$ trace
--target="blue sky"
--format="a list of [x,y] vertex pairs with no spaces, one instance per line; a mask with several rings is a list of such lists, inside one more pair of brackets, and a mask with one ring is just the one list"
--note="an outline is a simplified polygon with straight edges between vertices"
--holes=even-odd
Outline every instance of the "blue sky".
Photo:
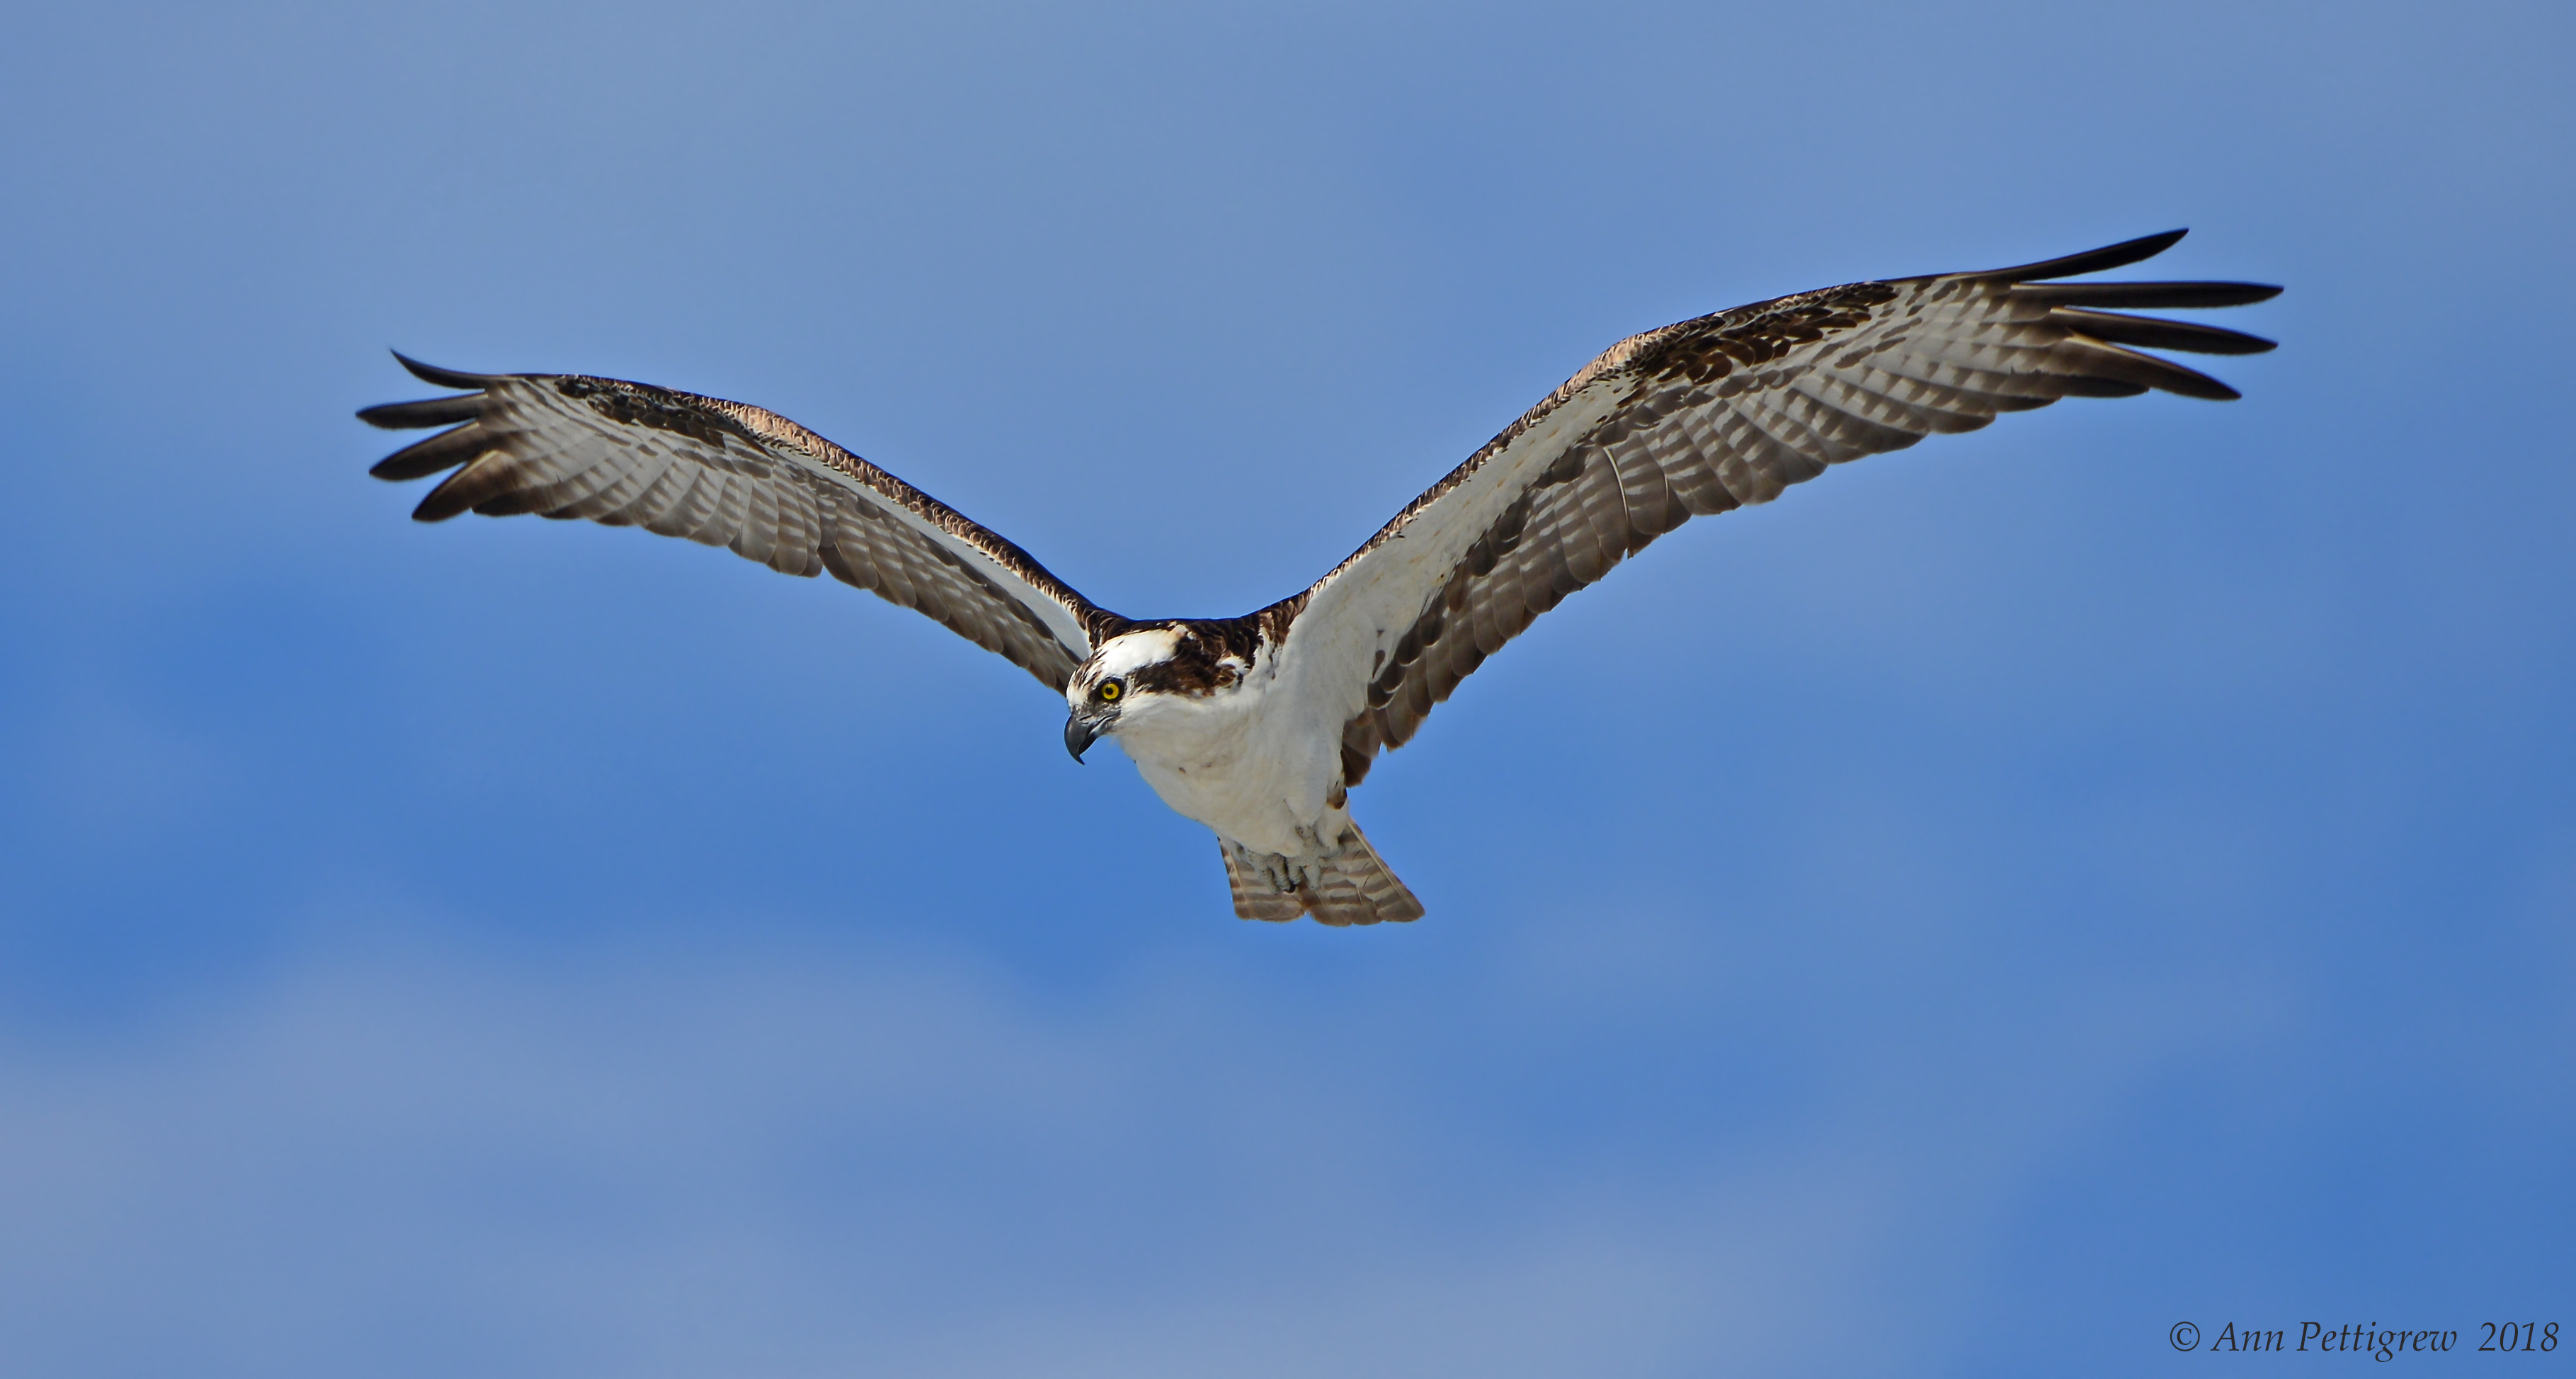
[[[2576,650],[2567,427],[2572,23],[2558,6],[2043,6],[584,9],[466,3],[432,8],[67,6],[16,16],[0,69],[0,381],[12,493],[0,529],[0,1357],[47,1375],[2179,1374],[2169,1326],[2576,1324]],[[676,542],[523,518],[416,527],[355,407],[420,395],[385,347],[474,370],[585,370],[749,400],[795,417],[991,524],[1113,609],[1230,615],[1294,591],[1604,345],[1665,321],[1834,281],[2028,261],[2180,225],[2196,233],[2145,273],[2286,282],[2282,299],[2211,319],[2283,339],[2278,354],[2217,362],[2246,400],[2075,402],[1863,464],[1666,539],[1494,658],[1352,802],[1431,917],[1368,933],[1239,924],[1206,832],[1163,809],[1116,754],[1073,768],[1044,690],[915,614]]]

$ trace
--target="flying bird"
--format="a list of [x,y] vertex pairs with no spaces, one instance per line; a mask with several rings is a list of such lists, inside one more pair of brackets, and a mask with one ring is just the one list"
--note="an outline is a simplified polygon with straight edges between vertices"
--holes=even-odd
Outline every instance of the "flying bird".
[[1118,742],[1165,803],[1216,833],[1238,916],[1344,925],[1415,920],[1425,911],[1352,820],[1346,796],[1486,659],[1546,611],[1689,518],[1765,502],[1832,465],[2075,396],[2117,398],[2153,389],[2219,401],[2239,396],[2225,384],[2139,348],[2237,355],[2272,349],[2272,341],[2205,325],[2123,314],[2118,309],[2216,308],[2268,300],[2279,287],[2235,282],[2062,282],[2152,258],[2183,237],[2179,230],[2022,267],[1854,283],[1743,306],[1638,334],[1613,345],[1417,498],[1310,588],[1239,618],[1132,619],[1097,606],[1004,538],[821,436],[761,408],[643,384],[579,375],[462,373],[395,356],[417,378],[462,394],[367,408],[357,416],[384,429],[451,427],[383,459],[371,473],[398,482],[450,471],[412,514],[432,523],[466,512],[584,518],[722,546],[789,575],[834,577],[925,614],[1026,670],[1066,700],[1065,745],[1077,761],[1101,737]]

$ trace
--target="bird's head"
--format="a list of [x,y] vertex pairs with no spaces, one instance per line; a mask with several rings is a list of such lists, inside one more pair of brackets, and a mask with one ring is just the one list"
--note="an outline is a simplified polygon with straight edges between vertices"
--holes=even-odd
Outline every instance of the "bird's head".
[[1073,675],[1065,690],[1070,712],[1065,731],[1066,746],[1078,762],[1097,737],[1112,734],[1176,708],[1205,701],[1241,683],[1247,668],[1246,660],[1187,623],[1171,623],[1129,631],[1104,641]]

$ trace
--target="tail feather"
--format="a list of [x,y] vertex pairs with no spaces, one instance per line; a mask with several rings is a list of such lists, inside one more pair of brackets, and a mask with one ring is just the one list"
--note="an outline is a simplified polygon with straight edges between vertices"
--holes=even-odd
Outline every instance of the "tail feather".
[[1297,892],[1280,890],[1268,880],[1250,853],[1238,845],[1220,838],[1234,909],[1240,919],[1276,922],[1293,921],[1305,912],[1306,905]]
[[1382,861],[1354,822],[1338,847],[1320,857],[1320,875],[1314,879],[1298,878],[1293,889],[1282,890],[1275,879],[1294,875],[1282,857],[1258,856],[1230,841],[1220,840],[1235,909],[1240,918],[1283,923],[1309,913],[1320,923],[1335,927],[1411,921],[1424,915],[1424,907]]

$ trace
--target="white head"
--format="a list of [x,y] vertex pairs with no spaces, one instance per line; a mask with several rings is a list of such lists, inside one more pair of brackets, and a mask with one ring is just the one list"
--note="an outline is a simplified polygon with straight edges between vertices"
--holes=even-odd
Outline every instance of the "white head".
[[1228,624],[1171,622],[1123,633],[1104,641],[1070,679],[1065,690],[1070,713],[1066,729],[1066,746],[1078,762],[1096,737],[1117,732],[1121,722],[1132,715],[1151,714],[1158,703],[1188,700],[1202,701],[1237,688],[1249,668],[1251,647],[1237,647]]

